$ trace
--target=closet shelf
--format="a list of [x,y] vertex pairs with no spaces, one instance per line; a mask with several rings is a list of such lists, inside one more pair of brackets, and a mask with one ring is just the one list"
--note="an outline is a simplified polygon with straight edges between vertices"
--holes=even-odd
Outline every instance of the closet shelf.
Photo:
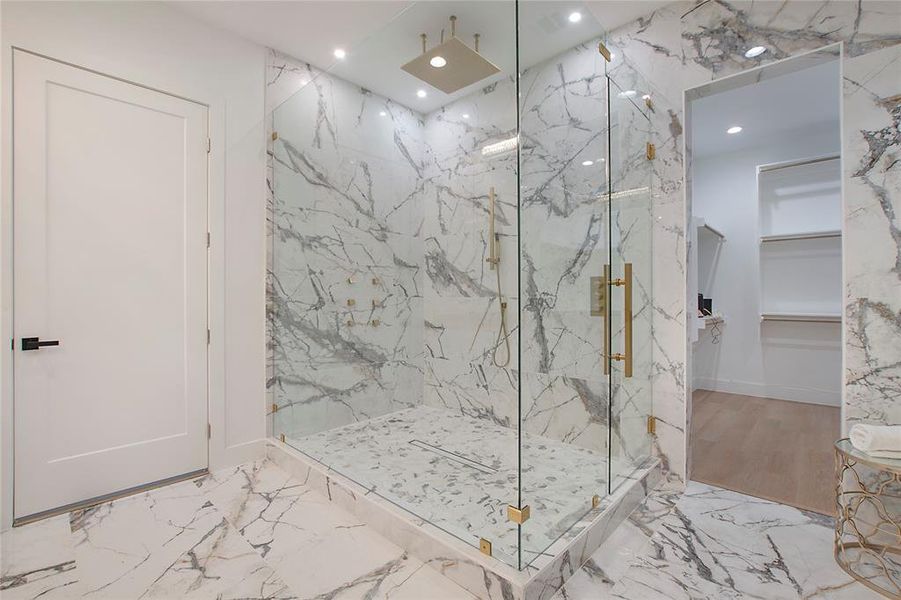
[[781,241],[802,240],[828,238],[840,238],[842,234],[840,230],[829,230],[825,231],[810,232],[770,235],[765,235],[760,238],[761,243]]
[[701,225],[699,229],[706,229],[714,235],[718,237],[721,241],[725,241],[726,239],[725,235],[715,228],[705,223],[705,224]]
[[841,314],[809,313],[761,313],[761,321],[782,321],[805,322],[828,323],[841,323]]
[[720,324],[724,323],[724,319],[723,315],[719,314],[715,314],[713,315],[708,315],[703,317],[702,320],[706,329],[707,325],[708,326],[716,324]]

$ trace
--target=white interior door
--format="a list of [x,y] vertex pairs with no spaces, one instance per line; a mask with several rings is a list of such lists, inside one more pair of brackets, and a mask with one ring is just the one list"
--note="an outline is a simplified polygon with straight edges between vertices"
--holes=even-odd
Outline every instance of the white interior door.
[[[207,467],[207,109],[201,105],[17,50],[14,55],[14,330],[15,448],[14,513],[19,518]],[[26,338],[60,342],[33,350],[22,349]]]

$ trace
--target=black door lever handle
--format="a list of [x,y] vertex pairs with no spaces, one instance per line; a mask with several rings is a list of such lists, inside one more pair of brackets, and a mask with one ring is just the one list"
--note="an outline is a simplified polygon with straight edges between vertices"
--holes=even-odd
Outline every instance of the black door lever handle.
[[24,351],[37,350],[45,346],[59,346],[59,340],[50,340],[42,341],[37,337],[30,337],[28,338],[22,338],[22,350]]

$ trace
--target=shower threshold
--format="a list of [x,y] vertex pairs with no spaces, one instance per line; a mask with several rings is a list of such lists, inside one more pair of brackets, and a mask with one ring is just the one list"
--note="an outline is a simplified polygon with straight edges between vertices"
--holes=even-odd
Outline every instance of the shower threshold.
[[[515,504],[519,482],[517,431],[447,410],[420,406],[307,436],[286,439],[286,443],[272,442],[269,452],[273,460],[303,479],[319,487],[324,494],[379,530],[382,534],[479,597],[539,600],[551,597],[658,482],[659,470],[657,459],[648,460],[622,480],[612,494],[605,496],[606,458],[603,454],[529,434],[522,435],[522,487],[524,502],[532,506],[532,517],[521,528],[506,519],[506,504]],[[479,552],[480,538],[492,542],[491,557]],[[592,496],[602,496],[599,505],[592,507]]]

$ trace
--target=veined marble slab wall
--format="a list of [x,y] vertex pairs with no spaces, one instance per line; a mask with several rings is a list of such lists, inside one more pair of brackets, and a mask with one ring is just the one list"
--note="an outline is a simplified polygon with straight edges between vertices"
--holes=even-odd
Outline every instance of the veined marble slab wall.
[[[517,202],[516,149],[483,154],[484,147],[516,137],[516,110],[513,80],[503,80],[429,114],[424,122],[427,158],[423,229],[425,259],[425,404],[445,408],[512,428],[518,427],[517,371],[518,355]],[[495,232],[499,235],[499,271],[492,270],[486,260],[489,256],[489,192],[494,187],[496,198]],[[498,340],[500,313],[497,297],[498,272],[506,311],[510,345],[509,363],[499,368],[492,360],[496,347],[498,363],[504,365],[507,354],[505,343]]]
[[[521,202],[520,217],[522,252],[517,265],[516,151],[485,157],[481,149],[516,135],[514,80],[504,80],[426,116],[429,181],[425,200],[426,302],[426,402],[513,427],[517,424],[517,383],[523,390],[522,425],[526,431],[603,452],[607,446],[608,388],[602,369],[603,318],[589,316],[590,277],[601,275],[608,256],[608,218],[606,207],[607,118],[605,65],[593,42],[575,48],[525,71],[521,80]],[[614,168],[618,191],[644,186],[644,196],[618,199],[614,213],[616,264],[637,259],[648,267],[638,272],[636,291],[636,338],[650,341],[651,221],[645,149],[650,123],[633,103],[619,113]],[[638,460],[649,454],[643,420],[650,411],[650,344],[637,346],[636,378],[616,380],[624,391],[614,413],[616,455]],[[501,236],[501,279],[508,315],[512,357],[510,367],[498,368],[491,363],[499,324],[495,272],[488,268],[488,188],[494,185],[498,198],[497,229]],[[517,371],[517,316],[523,320],[521,370]]]
[[[648,82],[655,107],[652,116],[657,149],[654,183],[654,412],[658,419],[657,450],[674,476],[686,476],[688,396],[685,275],[687,256],[684,227],[687,211],[684,194],[682,97],[684,90],[725,76],[837,42],[844,42],[843,160],[845,167],[845,307],[846,355],[844,428],[857,421],[901,423],[901,254],[899,226],[901,197],[898,124],[901,113],[901,78],[899,74],[901,3],[882,1],[716,1],[676,2],[610,33],[607,44],[615,55],[610,74],[616,79],[622,71],[641,73]],[[768,51],[755,59],[744,58],[744,50],[755,44],[767,45]]]
[[423,313],[423,247],[420,235],[425,172],[422,117],[406,108],[321,71],[273,52],[270,56],[268,90],[274,139],[271,143],[271,200],[272,255],[269,273],[269,317],[272,370],[269,386],[278,409],[274,433],[300,436],[367,419],[420,403],[422,385]]

